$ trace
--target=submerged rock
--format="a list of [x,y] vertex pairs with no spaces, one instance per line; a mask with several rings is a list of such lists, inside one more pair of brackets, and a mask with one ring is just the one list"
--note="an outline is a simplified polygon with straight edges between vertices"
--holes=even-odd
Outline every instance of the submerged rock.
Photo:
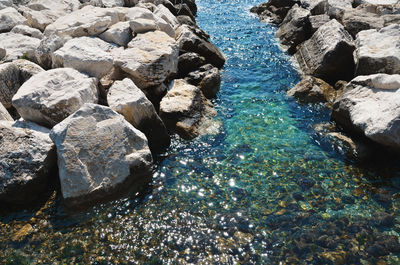
[[54,146],[49,137],[49,130],[32,123],[21,121],[14,122],[6,121],[0,121],[0,156],[0,201],[9,203],[26,204],[31,203],[33,199],[41,195],[48,187],[49,182],[56,177],[56,154]]
[[353,52],[355,48],[352,38],[342,25],[335,20],[332,20],[325,24],[318,29],[311,38],[302,44],[296,54],[297,61],[305,74],[314,76],[333,83],[339,80],[349,80],[353,78],[355,67],[353,55]]
[[97,103],[98,98],[97,85],[97,80],[90,78],[73,69],[67,68],[60,68],[38,73],[22,85],[18,91],[14,96],[12,100],[12,104],[23,118],[51,128],[77,110],[85,103]]
[[115,81],[108,92],[107,99],[110,108],[124,116],[126,120],[146,135],[151,151],[157,151],[167,147],[170,145],[170,137],[164,124],[158,115],[152,103],[148,100],[143,92],[129,79],[125,78],[123,81]]
[[57,147],[59,174],[62,194],[66,205],[72,207],[88,204],[105,199],[128,187],[140,186],[151,176],[152,166],[152,157],[145,135],[128,123],[123,116],[106,107],[94,104],[85,104],[82,108],[53,128],[50,135]]
[[338,123],[346,129],[356,133],[364,135],[373,141],[396,151],[400,151],[400,75],[375,74],[367,76],[359,76],[352,80],[346,87],[343,93],[335,102],[333,107],[332,118]]
[[374,29],[362,31],[357,35],[356,42],[357,49],[356,50],[357,66],[356,75],[365,75],[378,73],[395,74],[400,74],[400,24],[387,26],[378,31]]
[[335,101],[336,95],[336,90],[330,85],[321,79],[310,76],[306,76],[295,86],[288,91],[287,94],[288,96],[292,96],[298,99],[303,102],[311,103],[324,102],[331,104]]

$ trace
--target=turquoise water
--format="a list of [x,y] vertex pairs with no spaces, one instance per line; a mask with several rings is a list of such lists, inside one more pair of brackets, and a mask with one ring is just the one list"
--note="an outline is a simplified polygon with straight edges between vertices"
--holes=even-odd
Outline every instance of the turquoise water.
[[[275,27],[260,22],[247,11],[261,0],[226,0],[220,1],[198,0],[199,11],[198,24],[212,36],[212,41],[226,54],[227,60],[223,73],[221,90],[214,104],[219,113],[210,133],[192,141],[184,141],[174,137],[171,148],[160,157],[153,181],[145,190],[128,198],[101,205],[87,211],[71,215],[65,213],[58,199],[52,200],[41,211],[33,210],[0,217],[0,263],[19,264],[23,263],[114,264],[278,264],[376,264],[398,264],[400,249],[398,238],[400,231],[399,213],[400,201],[400,176],[398,168],[387,162],[378,168],[371,163],[367,167],[349,159],[327,139],[314,131],[313,125],[329,121],[329,110],[321,105],[301,105],[286,96],[286,90],[299,81],[299,77],[289,57],[280,51],[274,37]],[[28,224],[33,227],[18,240],[15,233]]]

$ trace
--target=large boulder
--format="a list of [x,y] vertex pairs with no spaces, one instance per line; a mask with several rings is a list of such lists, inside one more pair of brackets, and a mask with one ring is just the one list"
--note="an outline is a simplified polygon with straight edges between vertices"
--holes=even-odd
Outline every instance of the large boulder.
[[377,73],[400,74],[400,24],[387,26],[378,31],[374,29],[359,32],[356,39],[356,45],[357,47],[356,52],[357,66],[356,75],[365,75]]
[[20,87],[20,81],[19,70],[17,66],[12,63],[3,63],[5,64],[0,64],[0,103],[2,103],[6,108],[10,108],[12,105],[11,101],[13,96],[17,92]]
[[310,11],[312,15],[316,16],[317,15],[321,15],[325,14],[326,10],[326,6],[327,2],[326,0],[300,0],[300,6]]
[[300,47],[295,55],[302,71],[306,74],[315,76],[331,83],[333,83],[339,80],[350,80],[354,75],[355,65],[353,55],[355,48],[351,35],[345,30],[343,26],[334,19],[322,26],[315,32],[311,38],[299,46]]
[[346,129],[356,133],[363,134],[370,139],[393,150],[400,151],[400,75],[375,74],[367,76],[359,76],[353,79],[346,87],[343,93],[335,102],[333,107],[332,118],[338,123]]
[[211,113],[212,106],[203,96],[200,89],[195,86],[191,85],[182,79],[175,79],[172,87],[164,98],[160,101],[160,116],[169,130],[175,132],[185,139],[191,139],[199,135],[199,128],[201,125],[203,118]]
[[250,9],[251,12],[255,13],[259,16],[260,20],[276,24],[278,24],[282,23],[283,19],[284,19],[288,12],[294,4],[299,3],[299,1],[295,0],[272,0],[265,3],[263,3]]
[[27,21],[26,18],[19,13],[15,8],[11,7],[6,7],[8,8],[2,9],[0,11],[0,32],[6,32],[11,31],[11,30],[14,26],[23,24],[27,25]]
[[51,68],[53,63],[52,61],[53,53],[64,45],[67,41],[71,40],[71,36],[62,36],[52,35],[43,38],[34,53],[35,55],[35,61],[41,66],[46,69],[50,69]]
[[24,59],[19,59],[12,62],[18,69],[19,71],[19,76],[20,84],[22,84],[24,83],[34,75],[36,74],[44,71],[45,70],[38,65],[28,60]]
[[5,121],[3,120],[10,121],[14,121],[10,114],[7,110],[0,101],[0,121]]
[[4,48],[0,47],[0,62],[6,55],[6,50]]
[[179,44],[179,48],[184,51],[189,52],[194,52],[204,57],[208,62],[212,64],[216,67],[221,68],[225,62],[225,58],[221,52],[211,43],[209,41],[205,36],[201,35],[195,33],[195,28],[187,25],[181,25],[176,32],[176,39]]
[[354,38],[360,31],[371,29],[379,29],[383,27],[385,22],[382,16],[369,12],[365,12],[364,10],[354,9],[345,10],[342,21],[345,28]]
[[98,37],[107,42],[117,44],[121,46],[127,46],[127,44],[131,41],[133,37],[129,22],[118,22],[110,27],[108,30],[99,35],[100,36]]
[[90,5],[91,5],[99,7],[104,7],[108,8],[115,7],[120,7],[124,6],[125,2],[124,0],[91,0],[89,1]]
[[188,74],[185,78],[187,82],[198,87],[202,92],[205,97],[210,99],[215,97],[220,88],[221,78],[218,68],[214,67],[210,64],[206,64],[206,65],[199,67],[199,69]]
[[12,61],[17,59],[22,58],[33,60],[35,59],[35,52],[40,44],[40,39],[30,37],[20,34],[9,32],[0,34],[0,47],[3,47],[6,51],[6,55],[3,61]]
[[62,12],[65,14],[79,9],[81,5],[80,1],[78,0],[31,0],[26,6],[31,9],[34,10],[39,11],[46,10],[50,10]]
[[354,8],[353,7],[353,0],[326,0],[326,4],[325,9],[326,7],[326,12],[330,17],[338,20],[341,21],[344,13],[345,13],[346,10]]
[[67,206],[76,207],[102,200],[114,195],[120,190],[135,186],[140,186],[140,182],[146,181],[151,174],[152,168],[152,157],[145,135],[134,127],[119,114],[107,107],[94,104],[85,104],[82,108],[53,128],[50,135],[57,148],[59,173],[62,195]]
[[196,70],[201,66],[205,64],[206,62],[205,58],[196,53],[190,52],[182,54],[179,57],[178,66],[179,76],[182,77],[186,76],[189,73]]
[[310,76],[306,76],[297,84],[287,92],[287,96],[292,96],[296,98],[301,102],[310,103],[326,102],[332,105],[336,97],[336,90],[330,85],[324,81],[320,79]]
[[117,65],[125,72],[129,75],[136,85],[143,89],[162,84],[165,80],[173,75],[177,73],[178,55],[178,46],[174,39],[170,37],[165,33],[161,31],[155,31],[137,35],[128,45],[128,48],[117,55],[115,59],[115,64]]
[[71,68],[60,68],[42,72],[35,75],[22,85],[12,99],[12,104],[17,110],[20,115],[26,120],[32,121],[47,127],[52,127],[63,120],[78,109],[85,103],[97,103],[98,99],[97,84],[97,80],[89,77]]
[[285,18],[276,33],[276,35],[280,40],[284,47],[290,54],[294,54],[296,51],[296,46],[301,43],[308,39],[311,35],[311,27],[309,17],[311,15],[309,10],[302,8],[297,5],[294,5]]
[[96,37],[80,37],[78,38],[74,38],[66,42],[63,47],[59,49],[52,54],[52,64],[53,68],[62,67],[70,67],[94,77],[101,78],[110,72],[113,67],[113,51],[118,47],[108,43]]
[[13,6],[13,1],[11,0],[0,0],[0,11],[1,9],[5,9],[5,8]]
[[43,35],[41,31],[37,29],[29,27],[30,26],[24,25],[16,25],[11,31],[11,32],[20,34],[31,37],[39,39],[43,39]]
[[53,143],[49,137],[49,130],[32,123],[21,121],[14,122],[6,121],[0,121],[0,202],[5,203],[28,204],[32,202],[34,198],[39,197],[47,189],[50,181],[56,177],[56,169],[57,169],[55,148]]
[[322,26],[326,23],[330,21],[330,20],[329,16],[325,14],[320,14],[322,15],[318,15],[310,16],[309,18],[311,30],[311,34],[313,34]]
[[143,92],[129,79],[127,78],[121,81],[115,81],[109,90],[107,96],[107,102],[111,109],[123,115],[128,122],[145,134],[149,142],[149,146],[152,151],[158,151],[169,146],[170,144],[170,137],[164,124],[158,115],[152,103],[147,98]]

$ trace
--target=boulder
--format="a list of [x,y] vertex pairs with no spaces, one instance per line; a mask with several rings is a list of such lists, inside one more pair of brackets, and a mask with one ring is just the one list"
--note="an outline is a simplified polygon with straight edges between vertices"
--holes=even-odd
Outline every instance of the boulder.
[[29,26],[37,29],[43,32],[47,26],[56,21],[58,17],[59,17],[65,14],[64,13],[60,13],[56,11],[52,10],[43,10],[39,11],[31,9],[25,6],[21,6],[19,9],[20,11],[27,20]]
[[359,32],[355,41],[357,46],[356,53],[357,64],[356,75],[367,75],[377,73],[400,74],[400,24],[387,26],[378,31],[374,29]]
[[135,34],[145,33],[149,31],[154,31],[158,29],[159,29],[157,25],[155,20],[148,19],[142,18],[137,18],[139,19],[132,20],[129,22],[132,32],[137,33]]
[[5,108],[10,108],[12,105],[11,101],[13,96],[17,92],[20,87],[20,79],[19,70],[17,66],[12,63],[3,63],[5,64],[0,64],[0,103],[2,103],[3,104]]
[[353,0],[326,0],[326,12],[330,17],[331,18],[338,19],[336,20],[341,21],[345,10],[351,9],[353,8],[352,3],[353,5]]
[[123,7],[125,4],[124,0],[91,0],[89,3],[94,6],[101,7],[111,8],[112,7]]
[[322,15],[318,15],[310,16],[309,18],[311,31],[311,35],[315,33],[321,26],[330,21],[330,20],[329,16],[325,14],[320,14]]
[[101,78],[111,71],[113,67],[113,50],[117,48],[117,46],[108,43],[96,37],[81,37],[77,38],[74,38],[66,42],[63,47],[54,52],[52,56],[52,68],[63,67],[70,67],[94,77]]
[[320,79],[310,76],[306,76],[295,86],[288,91],[286,95],[294,97],[302,102],[309,103],[327,102],[330,106],[335,101],[336,97],[336,90],[330,85],[324,81]]
[[82,108],[53,128],[50,135],[57,148],[59,173],[62,194],[66,206],[75,208],[109,198],[115,195],[120,191],[128,188],[142,186],[143,182],[147,182],[152,173],[152,156],[145,135],[134,127],[119,114],[107,107],[94,104],[85,104]]
[[10,121],[14,121],[10,114],[7,110],[3,105],[4,104],[0,103],[0,121],[5,121],[3,120]]
[[162,84],[165,80],[173,75],[177,72],[178,54],[178,46],[174,39],[170,38],[166,33],[159,31],[155,31],[142,34],[138,34],[128,45],[128,48],[118,54],[115,58],[115,64],[117,65],[125,72],[129,75],[136,85],[143,89]]
[[52,59],[53,53],[64,45],[67,41],[71,40],[71,36],[62,36],[53,35],[45,37],[40,41],[40,43],[38,47],[35,51],[35,61],[44,68],[49,70],[52,66]]
[[145,134],[148,140],[150,149],[154,152],[166,148],[170,145],[170,137],[164,124],[158,115],[152,103],[147,98],[143,92],[129,79],[127,78],[121,81],[115,81],[109,90],[107,96],[107,102],[111,109],[123,115],[128,122]]
[[305,9],[309,10],[310,12],[313,16],[326,14],[325,13],[326,11],[326,0],[300,0],[300,6]]
[[335,102],[333,107],[332,118],[339,124],[346,129],[355,133],[362,134],[373,141],[396,151],[400,151],[400,75],[375,74],[367,76],[359,76],[353,79],[346,87],[343,93]]
[[196,53],[190,52],[183,54],[179,56],[178,65],[179,76],[183,77],[187,75],[189,73],[196,70],[197,69],[201,66],[205,64],[206,62],[205,58]]
[[208,62],[212,64],[216,67],[220,68],[225,64],[225,59],[222,53],[212,44],[211,44],[206,37],[207,36],[195,34],[195,28],[187,25],[182,25],[178,27],[176,34],[176,39],[179,44],[179,48],[184,51],[189,52],[194,52],[205,58]]
[[354,38],[360,31],[371,29],[379,29],[384,27],[384,20],[382,16],[370,12],[366,12],[362,10],[354,9],[345,10],[342,21],[345,28]]
[[202,66],[197,70],[189,73],[185,79],[188,83],[196,86],[200,89],[205,97],[210,99],[215,97],[220,88],[221,78],[218,68],[214,67],[210,64]]
[[23,59],[19,59],[12,62],[18,69],[19,71],[19,76],[20,84],[22,84],[24,83],[34,75],[36,74],[44,71],[45,70],[38,65],[28,60]]
[[164,5],[160,4],[159,4],[153,13],[157,16],[161,18],[168,23],[174,28],[178,26],[179,24],[178,20],[177,19]]
[[190,10],[189,6],[184,3],[182,4],[180,4],[174,5],[176,12],[174,15],[177,16],[186,16],[190,17],[192,21],[195,21],[195,17],[191,10]]
[[0,10],[3,9],[7,8],[8,7],[12,7],[13,5],[13,1],[11,0],[0,0]]
[[393,5],[399,2],[397,1],[399,0],[356,0],[354,1],[355,5],[367,4],[378,5]]
[[4,48],[0,47],[0,62],[5,56],[6,58],[6,50]]
[[280,40],[284,47],[290,54],[294,54],[296,51],[296,46],[301,43],[308,39],[311,35],[311,28],[309,19],[310,11],[300,7],[298,5],[294,5],[285,18],[276,33],[276,35]]
[[31,37],[39,39],[43,39],[43,35],[41,31],[37,29],[29,27],[30,26],[24,25],[16,25],[11,31],[11,32],[20,34]]
[[98,36],[100,38],[105,41],[110,43],[114,43],[125,47],[131,41],[133,37],[129,22],[118,22],[110,27],[110,28]]
[[164,122],[168,129],[175,132],[185,139],[191,139],[199,135],[199,128],[203,118],[209,110],[207,108],[211,107],[210,103],[205,100],[199,88],[189,84],[184,80],[180,79],[175,79],[172,87],[168,92],[166,96],[160,101],[160,116]]
[[27,22],[26,18],[19,13],[15,8],[11,7],[6,7],[8,8],[1,9],[0,12],[0,32],[6,32],[11,31],[12,28],[17,25],[27,24]]
[[6,50],[6,55],[3,61],[12,61],[20,58],[24,58],[32,60],[36,59],[35,58],[35,52],[40,44],[40,40],[36,38],[29,37],[24,35],[9,32],[0,34],[0,46]]
[[17,110],[20,115],[26,120],[32,121],[50,128],[63,120],[78,109],[85,103],[97,103],[98,99],[97,84],[96,79],[88,77],[71,68],[60,68],[38,73],[25,82],[14,96],[12,100],[12,104]]
[[55,176],[57,168],[56,159],[56,154],[54,145],[49,137],[49,130],[32,123],[21,121],[14,122],[6,121],[0,121],[0,156],[0,201],[3,203],[24,204],[25,205],[30,203],[48,189],[48,185]]
[[330,83],[334,83],[338,80],[350,80],[354,75],[354,71],[355,65],[353,57],[353,52],[355,48],[352,37],[344,28],[340,23],[333,19],[319,28],[310,39],[301,44],[295,56],[296,57],[302,71],[307,75],[311,75],[325,80]]
[[81,5],[80,1],[78,0],[31,0],[26,6],[31,9],[34,10],[38,11],[49,10],[58,11],[60,15],[61,14],[65,14],[79,9]]
[[286,16],[288,12],[294,4],[299,3],[297,0],[286,0],[282,1],[274,0],[273,1],[269,1],[265,3],[263,3],[250,9],[251,12],[255,13],[259,16],[260,20],[276,24],[280,24]]

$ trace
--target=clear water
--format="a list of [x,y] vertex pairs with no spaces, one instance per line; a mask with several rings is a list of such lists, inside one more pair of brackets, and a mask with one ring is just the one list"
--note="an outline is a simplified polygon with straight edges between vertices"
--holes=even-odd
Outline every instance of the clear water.
[[[198,0],[199,11],[198,24],[212,36],[212,40],[225,54],[227,58],[221,90],[214,103],[218,113],[214,132],[192,141],[185,141],[175,138],[171,148],[161,157],[151,185],[144,191],[129,198],[108,203],[78,214],[66,215],[58,199],[52,200],[39,211],[31,210],[0,217],[0,263],[17,264],[32,263],[61,264],[270,264],[398,264],[400,249],[398,241],[400,230],[399,210],[400,204],[400,176],[398,168],[387,164],[380,166],[358,166],[349,160],[326,139],[313,130],[315,124],[329,121],[329,111],[323,106],[300,105],[285,95],[286,91],[298,81],[299,77],[288,56],[281,52],[274,37],[275,27],[260,22],[247,11],[262,0]],[[28,223],[33,228],[18,238]]]

